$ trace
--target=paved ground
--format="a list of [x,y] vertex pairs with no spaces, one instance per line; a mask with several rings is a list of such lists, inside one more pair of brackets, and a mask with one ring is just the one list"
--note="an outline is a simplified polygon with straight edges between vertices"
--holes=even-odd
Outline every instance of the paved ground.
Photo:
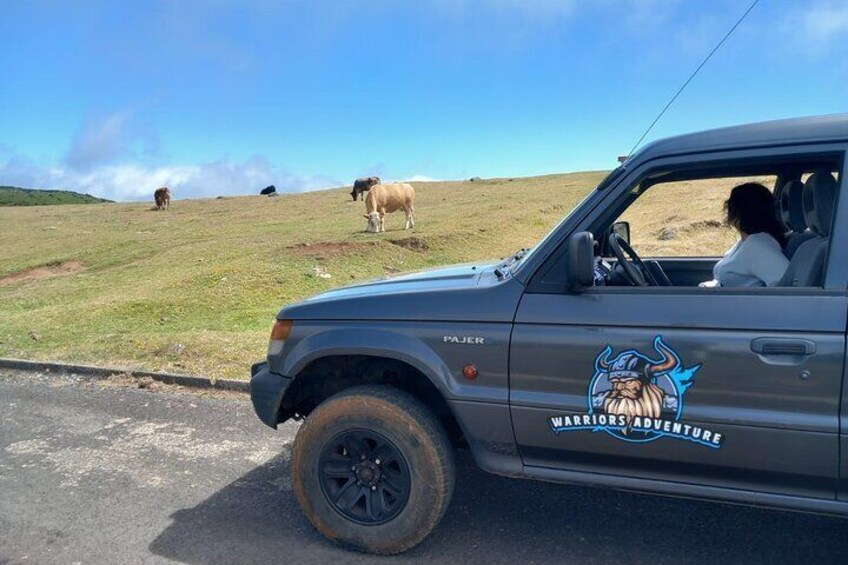
[[[301,515],[291,492],[288,468],[289,447],[296,427],[289,425],[275,432],[259,424],[243,396],[204,396],[171,390],[153,391],[91,383],[74,378],[0,372],[0,563],[268,563],[387,562],[335,548],[314,532]],[[477,471],[466,453],[460,456],[458,491],[443,523],[423,544],[396,560],[413,562],[556,563],[805,563],[848,563],[848,520],[504,479]]]

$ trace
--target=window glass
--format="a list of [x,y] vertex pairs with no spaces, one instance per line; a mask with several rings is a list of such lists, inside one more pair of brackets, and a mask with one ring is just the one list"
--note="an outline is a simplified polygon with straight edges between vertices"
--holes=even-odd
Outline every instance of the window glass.
[[643,257],[715,257],[723,255],[738,238],[737,232],[725,224],[724,204],[734,186],[748,182],[757,182],[772,190],[776,182],[776,176],[759,176],[683,181],[663,183],[650,187],[631,204],[618,220],[630,222],[631,246]]

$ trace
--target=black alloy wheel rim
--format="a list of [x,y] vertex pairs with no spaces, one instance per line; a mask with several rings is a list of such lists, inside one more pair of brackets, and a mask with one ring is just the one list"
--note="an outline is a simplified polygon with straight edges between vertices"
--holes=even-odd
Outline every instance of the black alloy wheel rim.
[[408,465],[398,448],[382,434],[366,430],[348,430],[334,437],[325,447],[318,462],[318,469],[322,490],[327,500],[336,511],[346,518],[362,525],[378,525],[390,521],[402,511],[409,498],[411,479]]

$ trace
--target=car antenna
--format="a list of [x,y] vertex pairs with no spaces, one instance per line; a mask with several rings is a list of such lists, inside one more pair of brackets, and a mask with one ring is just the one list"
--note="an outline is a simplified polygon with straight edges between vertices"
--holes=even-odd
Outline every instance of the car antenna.
[[655,125],[693,79],[714,54],[730,36],[759,2],[759,0],[753,0],[748,9],[744,12],[721,40],[716,45],[688,78],[680,87],[666,105],[656,117],[642,135],[628,154],[631,156]]

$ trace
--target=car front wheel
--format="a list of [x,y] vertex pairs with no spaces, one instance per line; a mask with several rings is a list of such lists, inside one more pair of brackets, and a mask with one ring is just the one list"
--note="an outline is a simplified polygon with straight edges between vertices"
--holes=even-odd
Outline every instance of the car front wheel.
[[400,553],[416,545],[430,533],[444,515],[450,501],[454,484],[453,450],[441,424],[426,407],[406,392],[384,386],[363,386],[346,390],[323,402],[312,412],[298,431],[292,451],[292,480],[295,493],[303,512],[316,529],[330,540],[362,551],[381,554]]

